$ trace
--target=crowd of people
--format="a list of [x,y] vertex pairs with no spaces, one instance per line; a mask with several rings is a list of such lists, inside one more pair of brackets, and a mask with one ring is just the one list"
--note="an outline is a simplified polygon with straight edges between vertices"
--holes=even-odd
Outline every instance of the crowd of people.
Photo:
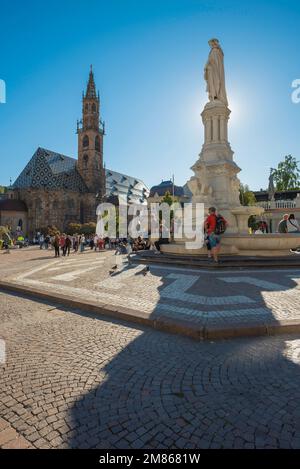
[[[116,238],[102,237],[95,234],[89,235],[79,234],[71,235],[64,233],[51,236],[38,233],[34,240],[34,244],[38,243],[41,249],[53,249],[55,253],[55,257],[64,256],[69,256],[71,252],[78,252],[82,253],[86,249],[101,251],[107,249],[111,249],[120,254],[128,254],[139,251],[150,250],[157,254],[161,252],[161,246],[170,242],[172,238],[172,225],[169,231],[162,220],[159,224],[159,238],[152,240],[150,235],[145,237],[139,236],[134,239],[130,238]],[[221,244],[221,235],[224,234],[228,225],[227,221],[217,212],[215,207],[210,207],[204,223],[205,241],[208,253],[208,257],[218,264],[219,260],[219,255]],[[277,232],[281,234],[288,233],[300,233],[300,226],[294,214],[285,214],[278,225]],[[253,234],[263,234],[268,233],[268,227],[266,221],[260,221],[252,231]],[[21,247],[24,242],[24,238],[20,241]],[[292,250],[298,252],[299,248]],[[170,234],[167,237],[166,233]]]
[[87,249],[97,251],[101,251],[107,249],[112,249],[124,254],[149,249],[151,248],[151,243],[148,239],[144,239],[140,236],[135,239],[127,238],[111,238],[107,237],[103,238],[95,234],[87,236],[83,234],[79,235],[69,235],[64,233],[51,236],[50,235],[44,236],[42,233],[38,238],[40,249],[54,249],[55,257],[64,256],[69,256],[71,252],[83,252]]

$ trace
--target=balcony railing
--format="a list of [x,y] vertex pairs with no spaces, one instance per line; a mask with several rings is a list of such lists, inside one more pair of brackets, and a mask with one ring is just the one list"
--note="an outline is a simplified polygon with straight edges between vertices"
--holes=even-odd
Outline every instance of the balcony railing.
[[[99,131],[102,135],[105,135],[105,122],[101,120],[98,121],[100,122],[96,124],[92,123],[91,125],[86,124],[84,128],[84,130],[89,130],[91,129]],[[83,121],[81,120],[77,120],[77,133],[83,130]]]
[[297,204],[295,200],[276,200],[275,202],[267,201],[257,203],[256,205],[265,209],[265,210],[278,209],[292,209],[297,208]]

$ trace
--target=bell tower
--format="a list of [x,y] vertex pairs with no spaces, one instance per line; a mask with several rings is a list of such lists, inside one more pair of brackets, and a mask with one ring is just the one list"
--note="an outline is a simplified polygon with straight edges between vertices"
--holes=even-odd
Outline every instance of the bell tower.
[[104,123],[100,117],[100,98],[96,91],[93,71],[91,66],[87,88],[82,98],[82,120],[77,122],[78,146],[78,157],[77,168],[81,176],[85,182],[90,192],[95,194],[99,200],[105,195],[105,172],[103,164],[103,138],[105,134],[105,128]]

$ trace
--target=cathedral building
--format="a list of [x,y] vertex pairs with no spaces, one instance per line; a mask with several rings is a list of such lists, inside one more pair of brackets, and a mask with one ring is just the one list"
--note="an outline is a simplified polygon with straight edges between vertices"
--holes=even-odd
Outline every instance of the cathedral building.
[[[23,232],[31,237],[38,231],[48,226],[55,226],[62,231],[66,231],[68,224],[72,222],[79,223],[96,222],[96,207],[101,201],[122,200],[127,203],[146,204],[149,190],[141,180],[105,168],[103,158],[103,142],[105,134],[105,126],[100,116],[100,99],[96,89],[93,72],[91,67],[86,91],[83,95],[82,102],[82,120],[77,122],[78,147],[78,158],[76,159],[39,147],[9,190],[7,196],[10,202],[1,200],[0,213],[4,213],[6,223],[15,231],[18,225],[22,228]],[[14,216],[14,204],[17,209]]]

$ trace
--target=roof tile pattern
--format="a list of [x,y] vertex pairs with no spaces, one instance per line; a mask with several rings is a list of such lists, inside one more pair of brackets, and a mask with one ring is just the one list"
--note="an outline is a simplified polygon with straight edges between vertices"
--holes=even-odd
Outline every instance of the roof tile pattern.
[[[89,192],[87,187],[76,167],[76,159],[42,148],[38,148],[29,162],[14,183],[12,187],[16,189],[36,188],[57,189],[69,190],[76,192]],[[123,202],[140,204],[144,204],[149,194],[149,190],[141,180],[110,170],[106,170],[106,197],[115,196],[119,197]]]

